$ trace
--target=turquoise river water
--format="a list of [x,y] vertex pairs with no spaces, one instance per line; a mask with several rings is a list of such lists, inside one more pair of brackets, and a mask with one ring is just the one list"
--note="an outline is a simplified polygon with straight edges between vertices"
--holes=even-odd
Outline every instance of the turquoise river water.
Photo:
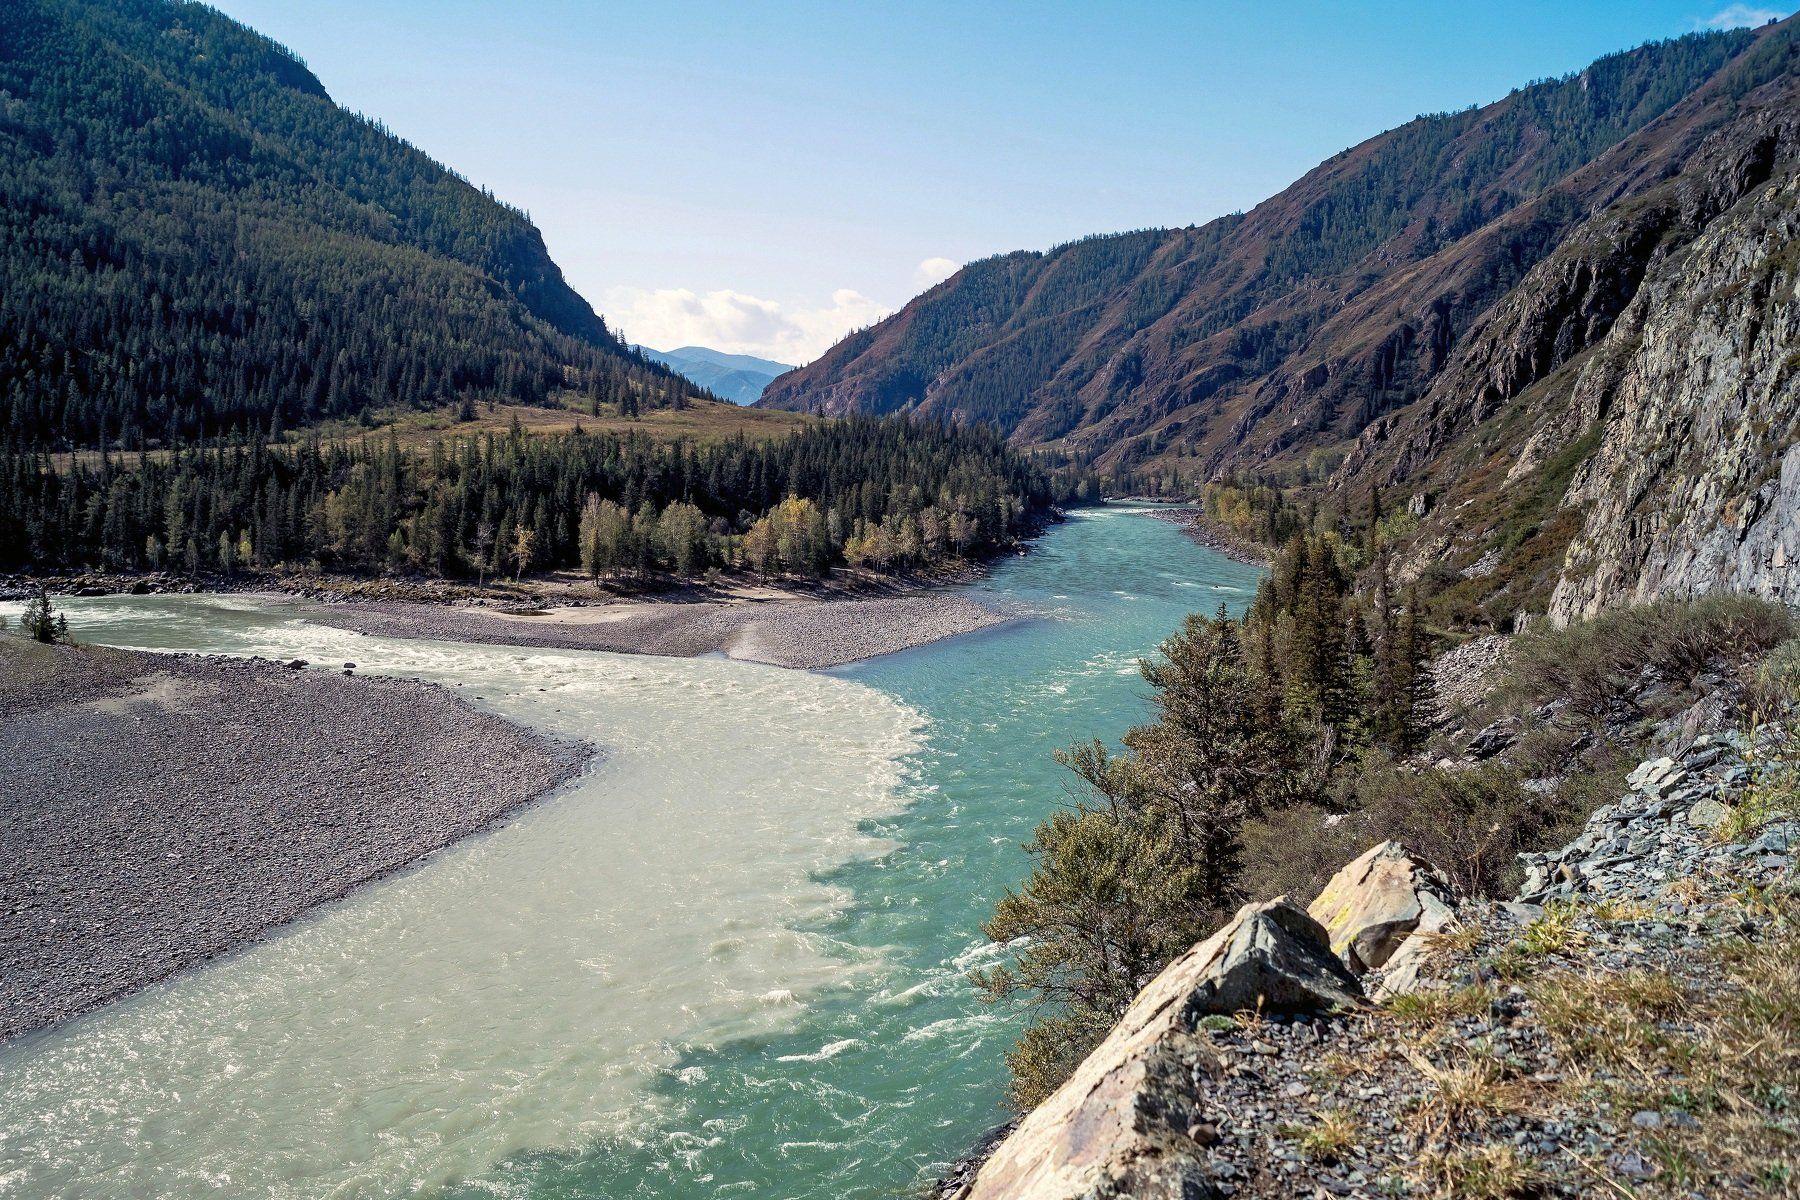
[[1019,1016],[981,1004],[965,977],[1000,952],[978,929],[999,894],[1029,867],[1019,843],[1070,788],[1051,751],[1083,737],[1115,738],[1147,712],[1136,664],[1193,609],[1243,608],[1258,573],[1193,544],[1174,526],[1127,505],[1078,513],[972,589],[1040,614],[996,629],[828,672],[806,673],[715,659],[683,660],[360,637],[311,623],[303,606],[246,597],[95,598],[67,605],[78,638],[136,647],[354,660],[360,669],[435,680],[514,720],[604,745],[608,756],[563,793],[240,952],[77,1021],[0,1048],[0,1197],[129,1196],[544,1198],[868,1198],[905,1195],[1002,1118],[1003,1061]]

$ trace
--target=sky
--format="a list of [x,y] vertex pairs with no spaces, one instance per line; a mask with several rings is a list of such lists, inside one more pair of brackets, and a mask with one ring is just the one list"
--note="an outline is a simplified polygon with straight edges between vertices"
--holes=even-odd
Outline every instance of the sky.
[[581,3],[576,0],[215,0],[217,7],[295,50],[342,105],[366,114],[533,217],[569,281],[631,341],[665,350],[689,343],[801,364],[972,260],[1016,249],[1043,249],[1092,233],[1194,224],[1257,204],[1333,153],[1421,114],[1489,102],[1532,80],[1574,71],[1607,52],[1696,30],[1754,24],[1793,12],[1792,0],[1725,4],[1718,0],[1511,0],[1503,3],[1176,0],[969,0]]

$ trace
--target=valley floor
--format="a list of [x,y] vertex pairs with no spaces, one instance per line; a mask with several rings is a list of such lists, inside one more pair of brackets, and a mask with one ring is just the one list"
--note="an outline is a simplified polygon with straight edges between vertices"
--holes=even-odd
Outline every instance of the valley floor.
[[46,646],[0,634],[0,762],[5,762],[5,818],[0,827],[0,1040],[72,1017],[232,949],[365,881],[394,872],[574,778],[593,752],[586,746],[553,743],[469,706],[433,684],[356,676],[337,663],[301,670],[262,660],[150,654],[96,647]]

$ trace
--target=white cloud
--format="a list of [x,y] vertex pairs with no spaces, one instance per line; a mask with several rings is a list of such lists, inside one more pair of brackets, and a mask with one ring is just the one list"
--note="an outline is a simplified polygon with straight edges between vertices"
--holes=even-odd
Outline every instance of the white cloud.
[[1733,3],[1710,17],[1696,21],[1696,26],[1701,29],[1724,30],[1759,26],[1773,20],[1781,19],[1789,14],[1784,12],[1743,3]]
[[915,269],[914,277],[916,285],[922,289],[927,289],[948,278],[960,269],[960,265],[948,258],[934,256],[922,260]]
[[846,334],[889,315],[890,309],[848,287],[832,292],[829,304],[813,307],[797,307],[727,289],[698,293],[689,289],[612,288],[607,292],[604,313],[610,325],[630,342],[664,350],[694,344],[729,353],[745,353],[799,366],[813,360]]

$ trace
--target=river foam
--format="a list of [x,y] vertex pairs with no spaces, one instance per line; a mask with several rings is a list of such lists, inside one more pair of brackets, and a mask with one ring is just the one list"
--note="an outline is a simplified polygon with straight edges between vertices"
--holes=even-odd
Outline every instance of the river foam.
[[848,896],[819,878],[835,867],[888,849],[859,824],[896,810],[902,759],[916,748],[920,718],[904,705],[854,681],[718,660],[674,660],[359,637],[307,623],[279,601],[181,597],[74,599],[65,606],[81,637],[110,644],[292,657],[435,680],[537,730],[601,743],[609,757],[564,793],[223,961],[59,1028],[0,1047],[0,1197],[225,1195],[353,1198],[432,1192],[522,1154],[573,1149],[594,1140],[652,1136],[658,1120],[653,1084],[675,1065],[679,1047],[767,1035],[791,1025],[813,996],[879,968],[879,952],[848,946],[819,931]]

